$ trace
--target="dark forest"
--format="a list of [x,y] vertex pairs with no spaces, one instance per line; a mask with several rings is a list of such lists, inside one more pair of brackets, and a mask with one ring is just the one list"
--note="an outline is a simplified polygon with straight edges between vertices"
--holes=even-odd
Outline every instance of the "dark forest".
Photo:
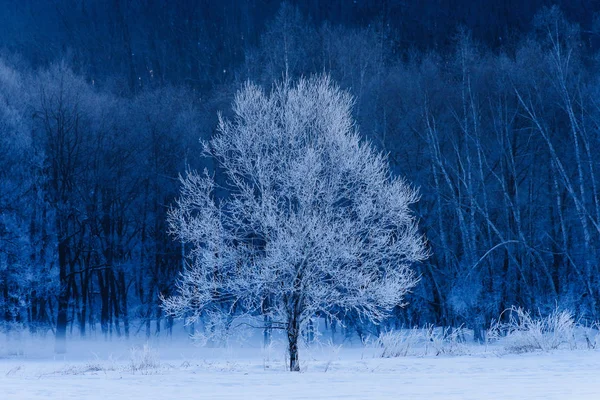
[[389,156],[390,169],[419,189],[420,199],[414,208],[431,257],[413,266],[421,280],[406,297],[407,307],[400,307],[380,326],[345,314],[342,328],[349,334],[375,335],[386,326],[466,326],[481,341],[492,320],[514,305],[546,315],[557,307],[570,310],[583,322],[600,319],[600,162],[596,159],[600,142],[600,1],[433,0],[315,0],[283,2],[272,0],[0,0],[0,327],[66,337],[152,335],[171,332],[175,319],[165,314],[159,299],[173,295],[189,249],[170,234],[166,215],[180,193],[180,178],[186,171],[208,169],[218,182],[224,177],[211,159],[202,156],[202,140],[210,140],[217,128],[218,113],[231,118],[234,95],[248,80],[268,91],[276,82],[324,74],[354,97],[353,115],[362,138]]

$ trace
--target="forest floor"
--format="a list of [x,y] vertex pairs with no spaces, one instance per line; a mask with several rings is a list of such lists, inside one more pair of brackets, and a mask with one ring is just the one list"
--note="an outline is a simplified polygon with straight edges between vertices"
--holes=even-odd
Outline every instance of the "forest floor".
[[6,400],[69,399],[85,400],[158,399],[396,399],[571,399],[600,399],[600,350],[562,350],[521,354],[505,354],[492,347],[474,346],[462,355],[434,355],[382,358],[378,356],[379,349],[372,347],[314,345],[301,350],[302,373],[290,373],[285,370],[285,347],[280,343],[266,350],[256,347],[201,348],[184,341],[131,346],[131,342],[108,342],[100,341],[71,343],[67,355],[58,357],[51,354],[50,342],[27,343],[4,341],[0,347],[0,398]]

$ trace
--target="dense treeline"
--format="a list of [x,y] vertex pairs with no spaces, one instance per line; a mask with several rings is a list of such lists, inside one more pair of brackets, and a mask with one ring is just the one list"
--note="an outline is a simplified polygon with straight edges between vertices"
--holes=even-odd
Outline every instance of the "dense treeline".
[[[544,313],[557,304],[591,320],[600,317],[599,255],[600,241],[600,197],[596,153],[600,146],[600,86],[593,2],[565,2],[562,8],[540,8],[545,2],[528,2],[528,9],[503,13],[507,1],[485,10],[450,9],[444,2],[365,2],[300,2],[293,4],[265,1],[204,2],[196,1],[27,1],[7,1],[0,25],[4,57],[0,61],[0,301],[4,322],[25,324],[32,332],[52,329],[60,340],[69,332],[81,334],[130,335],[142,330],[148,335],[169,327],[171,321],[162,317],[158,297],[171,294],[186,251],[167,234],[166,214],[179,190],[178,175],[189,169],[212,168],[211,159],[201,159],[199,139],[211,138],[219,109],[227,114],[234,92],[248,79],[268,88],[276,80],[324,72],[355,96],[354,111],[362,136],[390,155],[392,169],[420,187],[421,199],[417,210],[433,256],[417,268],[422,280],[409,297],[410,307],[398,309],[390,323],[410,325],[428,323],[474,327],[477,336],[505,308],[516,305]],[[346,325],[362,334],[372,328],[349,318]]]
[[68,325],[85,337],[88,325],[99,322],[103,333],[130,334],[130,317],[146,320],[149,335],[150,321],[161,317],[156,299],[159,292],[167,291],[181,261],[177,245],[166,237],[165,208],[178,191],[177,172],[184,170],[188,156],[195,151],[200,136],[201,118],[192,93],[183,89],[163,88],[141,94],[134,99],[125,99],[99,92],[60,62],[44,71],[20,73],[4,64],[0,65],[0,76],[2,99],[2,176],[3,188],[1,197],[2,279],[4,320],[26,322],[33,331],[40,327],[55,326],[57,336],[64,336]]

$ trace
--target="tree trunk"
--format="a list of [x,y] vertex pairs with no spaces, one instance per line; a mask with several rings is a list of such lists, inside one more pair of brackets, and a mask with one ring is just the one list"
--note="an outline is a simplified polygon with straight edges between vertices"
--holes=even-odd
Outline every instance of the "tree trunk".
[[107,280],[103,275],[103,271],[98,271],[98,281],[101,300],[101,316],[100,320],[101,324],[101,330],[106,339],[108,338],[109,320],[109,290]]
[[269,316],[268,315],[264,315],[263,341],[263,345],[265,348],[271,345],[271,320]]
[[110,279],[110,302],[112,306],[112,310],[114,317],[114,328],[116,333],[118,337],[121,337],[120,320],[121,315],[120,314],[120,309],[119,304],[120,302],[118,297],[116,281],[114,275],[111,270]]
[[69,298],[67,276],[67,244],[65,240],[61,240],[58,247],[59,263],[59,272],[60,290],[58,298],[58,307],[56,328],[55,341],[55,353],[60,354],[64,354],[66,351],[66,330],[68,319],[68,314],[67,316]]
[[288,341],[288,345],[290,365],[290,371],[300,372],[300,368],[298,350],[299,325],[295,317],[288,325],[287,331]]
[[128,315],[127,289],[127,287],[125,280],[125,272],[121,269],[118,274],[118,279],[119,295],[121,302],[121,314],[124,326],[125,337],[129,339],[129,331],[130,331]]
[[271,345],[271,334],[272,324],[271,317],[269,314],[269,300],[270,299],[266,298],[262,305],[262,309],[264,325],[263,332],[263,345],[265,348]]

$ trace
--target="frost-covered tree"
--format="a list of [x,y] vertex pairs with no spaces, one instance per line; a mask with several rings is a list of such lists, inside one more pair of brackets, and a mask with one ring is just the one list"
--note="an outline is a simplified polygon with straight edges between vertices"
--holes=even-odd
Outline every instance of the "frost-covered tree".
[[391,176],[386,158],[360,139],[351,114],[352,97],[332,84],[327,76],[300,80],[294,85],[284,81],[268,93],[249,83],[235,96],[232,121],[220,118],[217,134],[205,146],[205,153],[214,159],[225,174],[228,196],[221,198],[215,195],[215,182],[207,172],[203,175],[191,172],[184,178],[181,196],[170,214],[171,232],[188,245],[190,261],[178,285],[179,295],[164,300],[166,312],[192,321],[204,314],[224,314],[229,316],[268,314],[273,327],[286,330],[291,371],[299,371],[298,338],[303,327],[317,314],[335,318],[348,311],[372,321],[380,321],[392,307],[402,304],[404,295],[418,282],[409,265],[426,258],[427,250],[409,206],[418,200],[417,192],[402,179]]

